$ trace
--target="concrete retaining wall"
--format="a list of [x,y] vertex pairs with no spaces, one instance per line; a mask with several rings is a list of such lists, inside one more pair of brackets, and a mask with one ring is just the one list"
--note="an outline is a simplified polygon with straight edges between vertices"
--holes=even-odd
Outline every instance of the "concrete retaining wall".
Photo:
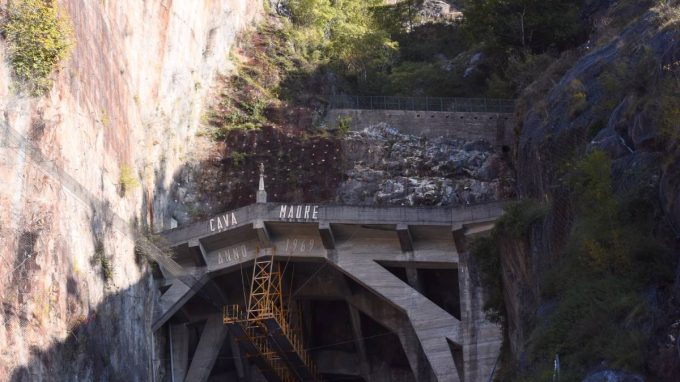
[[345,116],[351,117],[351,130],[358,131],[383,122],[405,134],[432,137],[443,136],[468,140],[483,139],[500,146],[505,145],[511,145],[513,138],[513,128],[515,124],[514,115],[498,113],[410,111],[402,110],[370,110],[334,109],[329,111],[326,117],[326,122],[329,127],[333,127],[337,125],[338,118]]

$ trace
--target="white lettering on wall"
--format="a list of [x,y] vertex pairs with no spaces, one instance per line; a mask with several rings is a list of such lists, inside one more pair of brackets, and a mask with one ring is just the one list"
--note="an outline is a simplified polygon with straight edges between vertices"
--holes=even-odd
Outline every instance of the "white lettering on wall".
[[299,220],[318,220],[318,205],[281,205],[279,212],[279,219],[292,220],[292,219]]
[[209,220],[209,227],[211,232],[222,231],[238,224],[234,211],[223,215],[218,216]]
[[286,244],[284,252],[293,252],[304,253],[311,252],[315,245],[315,239],[286,239]]
[[231,262],[236,262],[240,260],[244,259],[248,257],[246,246],[245,244],[239,246],[223,249],[217,252],[217,262],[219,265]]

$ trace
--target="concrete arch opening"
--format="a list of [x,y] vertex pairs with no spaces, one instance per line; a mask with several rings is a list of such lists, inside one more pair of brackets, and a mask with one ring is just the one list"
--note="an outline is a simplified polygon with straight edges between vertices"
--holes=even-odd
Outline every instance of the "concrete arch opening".
[[[163,267],[159,286],[166,290],[159,299],[153,328],[168,333],[167,351],[174,380],[207,381],[228,376],[240,381],[288,380],[255,360],[237,327],[228,325],[222,314],[224,305],[248,307],[253,279],[258,277],[252,266],[270,260],[276,264],[287,306],[297,306],[302,359],[308,354],[310,371],[318,371],[318,377],[307,379],[288,356],[282,355],[282,365],[293,370],[291,380],[424,381],[481,381],[489,377],[499,353],[501,340],[500,328],[485,320],[480,308],[483,291],[468,278],[464,238],[488,232],[503,209],[500,203],[448,209],[406,208],[381,208],[261,203],[225,213],[202,222],[162,233],[166,243],[176,254],[172,261],[185,272],[183,276],[174,275]],[[282,352],[286,345],[278,339],[274,351]]]

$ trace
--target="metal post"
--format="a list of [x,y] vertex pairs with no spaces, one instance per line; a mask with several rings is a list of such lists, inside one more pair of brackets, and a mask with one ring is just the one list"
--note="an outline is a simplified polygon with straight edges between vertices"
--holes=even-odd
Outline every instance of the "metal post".
[[370,108],[373,109],[373,96],[370,96]]
[[356,99],[356,109],[359,109],[359,97],[357,94]]
[[443,109],[443,100],[444,99],[440,98],[440,110],[441,112],[445,111]]

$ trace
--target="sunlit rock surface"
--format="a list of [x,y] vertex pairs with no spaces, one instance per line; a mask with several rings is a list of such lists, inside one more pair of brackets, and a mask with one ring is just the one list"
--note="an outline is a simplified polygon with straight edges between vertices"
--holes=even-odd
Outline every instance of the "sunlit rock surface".
[[[93,198],[87,201],[75,196],[23,154],[28,143],[13,143],[0,147],[0,318],[0,380],[36,381],[65,380],[104,380],[151,381],[152,359],[163,356],[155,353],[149,322],[153,305],[147,264],[133,254],[134,243],[127,229],[113,229],[110,214],[96,207],[92,200],[102,201],[132,227],[161,229],[168,220],[165,211],[169,186],[174,174],[190,154],[204,99],[217,71],[229,69],[228,53],[237,33],[258,17],[260,2],[237,0],[161,1],[110,1],[66,0],[57,2],[71,18],[75,34],[74,49],[55,76],[55,85],[45,97],[37,99],[18,94],[10,76],[4,41],[0,43],[0,110],[0,119],[42,151],[49,161],[74,178]],[[140,184],[123,194],[119,179],[122,167],[128,166]]]

